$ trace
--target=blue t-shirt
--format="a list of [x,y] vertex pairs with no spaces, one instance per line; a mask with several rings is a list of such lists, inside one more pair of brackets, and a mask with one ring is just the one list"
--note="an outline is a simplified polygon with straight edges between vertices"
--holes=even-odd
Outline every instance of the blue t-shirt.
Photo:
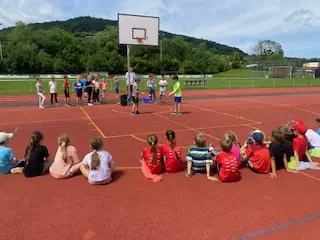
[[82,93],[83,83],[81,82],[76,81],[74,84],[74,86],[76,89],[76,94],[81,94]]
[[317,131],[317,132],[320,136],[320,127]]
[[83,89],[86,90],[87,89],[86,84],[88,81],[87,79],[84,79],[81,81],[83,85]]
[[13,166],[12,166],[11,162],[14,158],[14,155],[12,149],[4,146],[0,146],[0,174],[5,174],[9,173]]

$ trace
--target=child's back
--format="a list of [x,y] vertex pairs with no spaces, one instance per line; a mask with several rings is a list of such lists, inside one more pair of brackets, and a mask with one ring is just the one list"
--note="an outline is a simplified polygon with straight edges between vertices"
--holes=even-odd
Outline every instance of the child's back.
[[230,182],[239,181],[241,177],[240,172],[238,169],[238,166],[237,161],[233,153],[232,152],[228,152],[222,151],[224,152],[221,152],[217,155],[216,160],[219,165],[219,176],[222,182]]
[[12,167],[11,161],[14,159],[14,155],[12,149],[6,146],[0,146],[0,174],[5,174],[10,173],[10,171]]
[[250,146],[249,145],[246,151],[246,155],[248,156],[254,170],[260,173],[268,173],[270,172],[271,164],[270,153],[268,148],[263,144],[257,143],[255,143]]
[[206,173],[206,165],[208,164],[212,164],[213,161],[212,160],[210,151],[208,146],[203,146],[191,145],[188,151],[187,157],[187,161],[191,161],[192,162],[192,166],[191,169],[193,173]]
[[156,146],[155,148],[156,156],[156,161],[153,162],[153,160],[152,147],[148,147],[142,150],[141,158],[146,165],[147,165],[150,170],[152,174],[160,174],[162,170],[162,151],[161,147]]
[[99,155],[100,163],[99,167],[96,169],[92,169],[94,168],[90,167],[90,171],[89,173],[88,180],[94,182],[98,182],[106,180],[111,178],[110,165],[111,160],[112,162],[112,157],[110,153],[106,151],[102,150],[97,150],[99,151],[95,151],[88,153],[85,157],[84,156],[83,163],[88,166],[92,166],[92,156],[95,152]]

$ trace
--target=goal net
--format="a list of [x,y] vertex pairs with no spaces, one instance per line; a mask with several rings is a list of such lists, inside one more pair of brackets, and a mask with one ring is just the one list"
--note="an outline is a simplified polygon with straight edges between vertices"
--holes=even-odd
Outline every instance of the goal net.
[[274,67],[269,67],[268,74],[267,76],[270,78],[292,78],[292,66],[276,66]]

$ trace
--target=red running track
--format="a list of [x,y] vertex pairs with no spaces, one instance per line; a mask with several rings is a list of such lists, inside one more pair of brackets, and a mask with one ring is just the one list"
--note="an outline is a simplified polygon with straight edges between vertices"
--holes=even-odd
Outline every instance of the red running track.
[[95,107],[86,107],[58,108],[41,110],[34,107],[1,109],[0,127],[1,131],[9,131],[19,125],[20,129],[11,144],[18,158],[22,157],[31,131],[38,129],[45,133],[45,142],[52,156],[57,149],[56,140],[60,132],[67,132],[82,158],[88,151],[89,140],[94,136],[100,135],[105,138],[105,146],[112,154],[117,163],[118,169],[113,183],[107,186],[91,186],[81,175],[68,180],[56,180],[47,175],[32,179],[26,179],[20,175],[12,175],[0,176],[0,204],[1,208],[0,227],[0,239],[139,239],[273,239],[318,239],[319,235],[318,229],[320,210],[318,189],[320,182],[320,172],[310,171],[294,175],[280,170],[278,179],[272,180],[266,175],[255,174],[246,169],[241,170],[243,178],[239,183],[226,184],[210,182],[203,176],[195,176],[189,179],[185,178],[184,173],[169,175],[165,174],[163,183],[154,184],[145,180],[138,169],[140,150],[147,145],[143,142],[149,132],[155,132],[159,137],[161,143],[165,142],[164,133],[169,128],[176,130],[179,144],[185,149],[192,143],[195,132],[204,132],[208,141],[218,146],[218,141],[228,129],[237,133],[242,142],[248,137],[248,132],[254,128],[263,129],[267,134],[278,125],[282,124],[295,117],[301,117],[310,128],[316,128],[315,118],[320,116],[319,101],[319,94],[217,99],[187,100],[183,104],[184,115],[179,117],[169,115],[171,105],[141,105],[142,116],[130,116],[130,107],[122,107],[115,105],[107,105]]

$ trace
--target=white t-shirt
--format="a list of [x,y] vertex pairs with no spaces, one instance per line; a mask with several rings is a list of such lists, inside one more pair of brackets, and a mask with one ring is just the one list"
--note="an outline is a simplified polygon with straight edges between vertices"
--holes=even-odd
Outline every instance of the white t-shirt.
[[56,81],[54,81],[50,80],[48,84],[49,84],[50,92],[51,93],[57,93],[57,85]]
[[43,93],[43,88],[40,82],[38,82],[36,83],[37,93]]
[[[136,77],[136,74],[133,72],[128,73],[128,71],[125,76],[127,85],[134,85]],[[131,84],[128,84],[128,74],[130,74],[129,77],[130,75],[129,79],[129,83]]]
[[95,80],[93,81],[92,82],[93,86],[94,84],[94,90],[96,90],[100,89],[100,82]]
[[83,164],[88,166],[90,170],[88,178],[88,180],[96,182],[97,181],[102,181],[107,179],[111,177],[109,165],[112,159],[112,157],[110,153],[106,151],[101,150],[97,152],[100,158],[100,166],[98,170],[91,170],[91,157],[93,153],[93,152],[88,153],[84,158],[83,160]]
[[315,132],[314,130],[310,129],[308,129],[305,135],[311,145],[312,146],[317,149],[320,149],[320,135]]
[[168,84],[167,81],[168,80],[162,79],[159,81],[160,90],[166,90],[167,84]]

